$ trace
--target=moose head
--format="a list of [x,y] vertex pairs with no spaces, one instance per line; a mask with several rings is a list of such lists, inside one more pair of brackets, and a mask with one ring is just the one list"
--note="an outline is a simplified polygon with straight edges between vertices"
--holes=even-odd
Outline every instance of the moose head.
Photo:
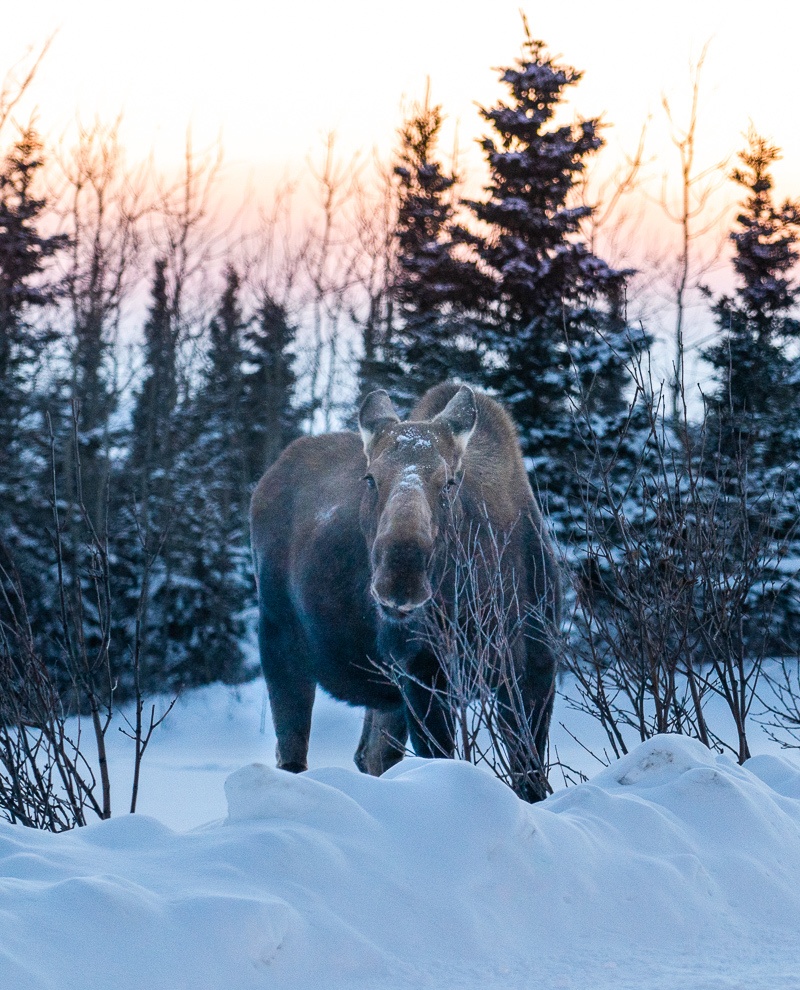
[[458,493],[463,457],[477,423],[477,406],[474,394],[468,386],[462,386],[443,410],[431,420],[401,422],[386,391],[378,390],[367,395],[361,407],[358,421],[367,461],[361,509],[361,527],[370,548],[371,593],[384,617],[395,622],[405,621],[430,600],[433,594],[438,554],[443,542],[443,531]]

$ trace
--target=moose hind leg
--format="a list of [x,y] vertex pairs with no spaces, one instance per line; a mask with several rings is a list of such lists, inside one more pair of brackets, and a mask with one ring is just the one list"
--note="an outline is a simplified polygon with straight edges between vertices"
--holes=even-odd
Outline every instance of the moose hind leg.
[[453,758],[455,751],[453,738],[454,720],[443,699],[445,692],[444,676],[435,657],[422,654],[414,663],[403,683],[403,694],[407,710],[406,715],[409,733],[416,755],[427,758]]
[[379,776],[403,758],[408,732],[403,707],[386,711],[368,708],[365,712],[362,734],[354,759],[356,765],[361,772],[375,776]]
[[546,771],[547,744],[555,690],[554,676],[552,672],[542,670],[530,673],[518,679],[515,684],[501,684],[498,690],[498,711],[501,717],[500,731],[507,751],[512,787],[519,797],[532,804],[544,799],[551,792]]

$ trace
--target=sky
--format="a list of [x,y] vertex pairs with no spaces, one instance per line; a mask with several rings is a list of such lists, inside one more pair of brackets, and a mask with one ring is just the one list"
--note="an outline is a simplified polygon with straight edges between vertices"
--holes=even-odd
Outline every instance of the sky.
[[[233,213],[243,201],[268,206],[275,189],[322,164],[326,137],[333,130],[338,161],[348,164],[357,154],[362,164],[390,155],[405,106],[423,97],[429,79],[432,101],[442,105],[446,118],[440,149],[446,161],[457,146],[467,195],[480,195],[485,173],[477,139],[486,132],[478,106],[490,106],[503,95],[497,68],[514,63],[524,38],[519,0],[407,0],[401,5],[378,4],[371,0],[235,0],[191,10],[175,0],[141,0],[135,5],[108,4],[106,0],[40,0],[34,5],[15,5],[0,34],[0,74],[53,38],[19,118],[33,114],[49,146],[70,144],[78,120],[109,122],[122,115],[121,139],[131,163],[150,157],[163,172],[179,169],[189,131],[196,152],[222,143],[225,163],[222,182]],[[533,36],[544,40],[554,57],[583,71],[582,81],[570,90],[566,118],[602,116],[607,145],[593,166],[597,191],[635,151],[644,127],[646,138],[638,210],[645,219],[622,239],[633,257],[604,252],[611,263],[644,268],[638,262],[646,251],[671,251],[679,230],[665,218],[660,200],[677,203],[679,162],[662,102],[667,98],[677,125],[688,123],[692,67],[708,47],[701,78],[696,170],[719,168],[710,181],[719,187],[705,220],[715,220],[704,250],[710,258],[730,228],[737,191],[725,178],[751,125],[782,148],[783,158],[773,169],[778,197],[800,195],[800,130],[795,126],[796,40],[800,10],[784,0],[760,0],[755,21],[753,5],[736,0],[678,0],[656,7],[633,0],[576,0],[560,3],[521,2]],[[670,318],[655,312],[669,294],[657,289],[648,296],[649,313],[641,313],[659,333],[669,333]],[[730,291],[733,277],[724,257],[706,279],[715,292]],[[696,293],[698,322],[686,332],[698,342],[708,335],[709,309]]]
[[[84,121],[124,114],[123,136],[132,157],[153,153],[165,165],[180,158],[189,125],[197,147],[222,137],[228,162],[260,174],[294,168],[319,150],[326,133],[335,129],[341,154],[391,148],[403,104],[422,97],[430,76],[433,101],[442,103],[449,122],[444,146],[451,147],[455,134],[468,159],[483,127],[475,104],[490,105],[500,92],[495,69],[517,56],[523,36],[519,0],[410,0],[399,6],[357,0],[231,1],[188,11],[176,0],[142,0],[134,5],[109,4],[103,0],[43,0],[32,6],[15,5],[0,34],[0,67],[9,68],[28,50],[55,35],[25,111],[36,105],[40,128],[51,138],[67,131],[78,113]],[[522,3],[533,35],[545,41],[552,52],[585,73],[572,95],[572,108],[584,116],[602,114],[608,123],[609,159],[634,150],[643,124],[650,118],[648,152],[668,168],[669,147],[660,99],[667,94],[679,120],[688,102],[689,65],[710,42],[702,83],[700,159],[712,162],[738,149],[750,121],[785,149],[779,182],[800,189],[800,134],[793,124],[796,73],[795,42],[800,13],[782,0],[761,0],[756,30],[752,5],[734,0],[677,0],[658,8],[630,0],[575,0],[568,4]]]

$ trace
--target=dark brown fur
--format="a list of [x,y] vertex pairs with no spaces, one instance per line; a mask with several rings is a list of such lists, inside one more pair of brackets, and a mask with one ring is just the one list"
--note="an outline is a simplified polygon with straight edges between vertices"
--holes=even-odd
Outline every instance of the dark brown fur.
[[[296,440],[261,479],[251,505],[252,544],[259,594],[259,641],[277,738],[277,765],[293,771],[305,770],[314,692],[317,683],[336,698],[368,709],[356,761],[361,770],[378,774],[400,758],[409,729],[416,752],[428,756],[453,753],[449,723],[424,686],[435,684],[439,673],[434,656],[419,644],[418,624],[433,593],[446,596],[445,526],[455,515],[464,531],[487,533],[487,524],[508,543],[502,562],[512,572],[530,627],[515,643],[515,667],[540,754],[547,740],[555,665],[550,645],[560,610],[560,589],[552,549],[522,463],[514,424],[491,398],[447,383],[427,392],[405,423],[399,423],[386,393],[372,393],[362,404],[360,434],[338,433]],[[380,672],[380,664],[398,663],[409,676],[403,694]],[[529,800],[543,796],[540,786],[523,781],[518,792]]]

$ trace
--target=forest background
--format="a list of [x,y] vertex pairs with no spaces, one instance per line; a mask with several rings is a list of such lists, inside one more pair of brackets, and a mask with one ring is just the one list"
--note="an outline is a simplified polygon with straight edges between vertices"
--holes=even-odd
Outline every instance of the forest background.
[[[765,657],[780,657],[782,679],[773,685],[774,718],[791,734],[799,726],[795,659],[800,637],[800,542],[796,496],[800,454],[800,370],[795,272],[800,206],[773,188],[781,151],[748,120],[739,121],[738,154],[705,157],[702,110],[710,45],[689,61],[681,106],[666,95],[657,110],[669,140],[666,149],[651,150],[647,118],[625,153],[604,161],[605,122],[573,110],[582,75],[538,40],[523,18],[520,51],[511,51],[490,99],[479,110],[478,159],[443,142],[446,112],[428,88],[402,108],[391,151],[344,154],[330,132],[299,173],[280,179],[260,202],[249,187],[234,206],[221,138],[208,144],[186,128],[181,169],[130,159],[123,148],[124,115],[76,123],[59,140],[44,141],[30,102],[59,37],[31,51],[8,71],[0,100],[0,494],[3,661],[13,675],[35,656],[60,697],[116,699],[253,676],[243,650],[254,602],[246,513],[252,486],[285,445],[301,433],[351,426],[360,395],[386,387],[404,412],[425,388],[449,376],[491,391],[503,400],[517,421],[527,466],[563,552],[571,604],[564,656],[616,745],[621,690],[638,734],[682,730],[747,757],[747,723]],[[702,715],[706,694],[724,694],[737,728],[732,741],[712,738]],[[654,236],[656,218],[675,238]]]

